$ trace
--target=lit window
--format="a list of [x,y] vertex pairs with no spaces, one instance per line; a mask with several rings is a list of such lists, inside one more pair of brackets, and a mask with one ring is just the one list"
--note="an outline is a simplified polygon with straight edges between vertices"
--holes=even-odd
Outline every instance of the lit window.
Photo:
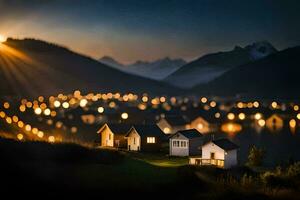
[[147,137],[147,143],[155,143],[155,137]]

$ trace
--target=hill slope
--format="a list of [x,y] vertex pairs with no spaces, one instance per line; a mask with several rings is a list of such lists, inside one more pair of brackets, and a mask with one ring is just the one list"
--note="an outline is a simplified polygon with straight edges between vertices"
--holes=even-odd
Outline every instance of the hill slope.
[[175,91],[175,89],[163,83],[125,73],[110,67],[90,58],[71,51],[66,48],[51,44],[42,41],[31,39],[18,40],[14,39],[8,39],[6,43],[1,44],[0,51],[0,76],[2,83],[0,86],[0,95],[9,95],[32,96],[44,94],[56,94],[60,92],[71,92],[76,89],[88,92],[95,91],[115,91],[126,92],[130,91],[137,92],[150,92],[162,93]]
[[291,48],[279,52],[257,61],[237,67],[227,72],[220,77],[206,84],[201,84],[193,89],[198,93],[202,92],[217,95],[235,95],[239,94],[243,96],[254,96],[278,98],[278,97],[289,98],[295,98],[300,96],[298,92],[300,88],[300,83],[298,80],[300,72],[300,46]]
[[187,64],[183,66],[178,70],[166,78],[165,81],[171,84],[184,88],[190,88],[198,84],[208,82],[221,75],[234,67],[254,61],[262,58],[278,51],[269,43],[264,41],[265,42],[259,42],[249,45],[243,48],[238,46],[236,46],[232,51],[214,53],[203,56],[198,59]]

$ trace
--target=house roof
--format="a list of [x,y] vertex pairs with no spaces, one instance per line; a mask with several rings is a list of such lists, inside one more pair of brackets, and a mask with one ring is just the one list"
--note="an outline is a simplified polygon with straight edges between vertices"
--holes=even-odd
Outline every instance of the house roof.
[[155,124],[153,125],[136,125],[132,126],[132,128],[130,129],[126,135],[127,136],[128,136],[131,130],[134,129],[136,130],[141,137],[151,136],[162,137],[160,138],[166,137],[166,136],[162,130],[156,125]]
[[173,116],[166,116],[164,119],[172,126],[182,126],[187,124],[188,122],[188,120],[184,117],[181,115],[175,115],[177,116],[173,115],[175,116],[171,115]]
[[182,134],[184,136],[189,139],[191,139],[198,138],[203,136],[200,132],[195,129],[190,129],[186,130],[183,130],[176,132]]
[[130,130],[131,126],[132,125],[120,123],[121,124],[111,124],[107,123],[103,125],[98,131],[98,133],[102,131],[102,130],[105,126],[106,125],[108,126],[111,131],[115,134],[124,134],[124,135]]
[[223,149],[223,150],[230,151],[228,150],[233,150],[238,148],[240,147],[226,138],[222,138],[224,139],[219,139],[211,141],[212,142],[216,145]]

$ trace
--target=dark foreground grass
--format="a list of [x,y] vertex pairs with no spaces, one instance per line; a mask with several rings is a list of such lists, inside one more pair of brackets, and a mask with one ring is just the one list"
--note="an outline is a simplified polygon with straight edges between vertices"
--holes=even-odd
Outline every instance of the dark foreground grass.
[[[170,158],[163,156],[147,154],[143,157],[142,154],[131,154],[110,150],[90,149],[72,144],[52,144],[37,142],[17,142],[12,140],[0,139],[0,158],[1,188],[2,194],[7,193],[11,198],[17,196],[23,196],[36,197],[42,199],[49,197],[59,197],[66,196],[67,198],[80,197],[87,199],[95,198],[100,199],[114,198],[150,199],[159,199],[163,197],[170,199],[264,199],[271,198],[266,195],[253,191],[246,191],[236,187],[232,187],[224,184],[220,184],[217,180],[226,171],[213,168],[200,168],[184,165],[187,159],[175,158]],[[237,175],[243,172],[233,172]],[[181,164],[176,165],[176,161]]]

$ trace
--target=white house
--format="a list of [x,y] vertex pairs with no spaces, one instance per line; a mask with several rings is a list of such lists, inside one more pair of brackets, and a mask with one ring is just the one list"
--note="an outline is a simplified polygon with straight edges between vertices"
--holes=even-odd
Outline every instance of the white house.
[[174,156],[184,156],[197,155],[201,155],[201,147],[203,143],[203,135],[195,129],[188,129],[190,130],[185,130],[179,131],[171,136],[169,140],[169,155]]
[[227,169],[237,165],[238,164],[237,157],[237,151],[239,147],[228,139],[216,139],[218,140],[214,140],[207,143],[202,146],[202,157],[192,157],[189,159],[189,163],[193,165],[212,165],[218,167]]

